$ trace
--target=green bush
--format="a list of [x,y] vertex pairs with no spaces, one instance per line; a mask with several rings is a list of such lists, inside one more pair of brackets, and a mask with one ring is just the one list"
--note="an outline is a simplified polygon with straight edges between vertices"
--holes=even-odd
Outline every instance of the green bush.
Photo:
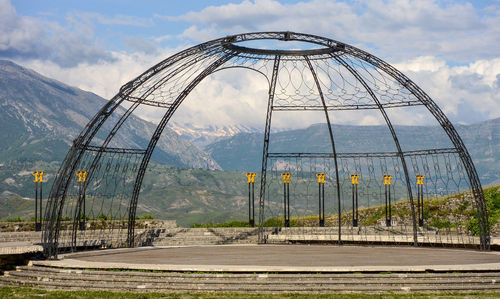
[[[265,227],[284,227],[284,218],[271,218],[267,220],[266,220],[263,225]],[[298,225],[297,219],[290,218],[290,227],[297,227]]]
[[16,217],[16,218],[7,219],[7,222],[22,222],[25,221],[20,218],[21,217]]
[[444,221],[437,217],[432,217],[429,223],[429,226],[434,227],[439,229],[448,228],[452,228],[453,226],[449,220]]
[[233,221],[214,224],[211,220],[210,222],[205,224],[195,223],[190,227],[192,228],[210,228],[229,227],[250,227],[249,223],[245,221],[233,220]]
[[[500,216],[500,194],[499,187],[493,187],[484,190],[484,194],[488,212],[488,225],[489,231],[497,223]],[[467,228],[472,235],[479,235],[479,227],[478,212],[475,210],[474,215],[466,224]]]

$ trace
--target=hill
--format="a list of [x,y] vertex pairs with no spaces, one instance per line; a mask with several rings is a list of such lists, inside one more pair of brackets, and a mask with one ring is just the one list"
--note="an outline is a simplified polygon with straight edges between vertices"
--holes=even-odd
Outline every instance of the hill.
[[[472,157],[481,179],[484,184],[500,183],[500,118],[470,125],[457,125],[456,127]],[[263,133],[241,133],[232,137],[218,141],[206,146],[206,149],[220,166],[226,170],[259,171],[261,162],[263,139]],[[364,126],[334,125],[333,129],[337,152],[369,152],[373,151],[388,152],[396,150],[392,138],[386,126]],[[269,152],[332,152],[326,124],[316,124],[307,128],[280,132],[272,133]],[[451,143],[441,128],[436,126],[395,126],[403,151],[408,150],[452,147]]]

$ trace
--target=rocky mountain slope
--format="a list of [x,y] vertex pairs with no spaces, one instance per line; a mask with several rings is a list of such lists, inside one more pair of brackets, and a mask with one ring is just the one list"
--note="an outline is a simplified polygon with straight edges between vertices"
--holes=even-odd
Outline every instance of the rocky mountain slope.
[[241,133],[253,133],[261,131],[256,128],[236,125],[220,126],[196,127],[191,124],[187,123],[175,123],[175,122],[169,125],[171,129],[177,133],[182,138],[191,142],[197,146],[202,149],[206,146],[217,141],[228,138]]
[[[104,104],[106,100],[90,92],[80,90],[48,78],[8,61],[0,60],[0,129],[0,163],[20,159],[26,159],[34,161],[62,161],[73,139],[77,137],[79,133],[89,120]],[[182,167],[218,169],[217,163],[191,143],[179,137],[174,131],[166,128],[155,151],[153,159],[158,163]],[[148,138],[155,129],[155,125],[135,116],[131,116],[115,138],[115,145],[121,145],[133,148],[144,148],[148,142]]]

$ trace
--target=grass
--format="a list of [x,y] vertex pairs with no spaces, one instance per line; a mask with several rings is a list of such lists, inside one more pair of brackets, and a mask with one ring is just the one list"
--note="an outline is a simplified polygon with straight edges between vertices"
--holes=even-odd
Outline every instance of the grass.
[[291,293],[268,294],[248,293],[195,293],[191,292],[175,293],[143,293],[121,292],[99,291],[69,291],[36,289],[24,287],[0,287],[0,298],[62,298],[66,299],[79,298],[150,298],[193,299],[246,298],[250,299],[265,298],[286,298],[295,299],[318,298],[371,298],[375,299],[380,298],[473,298],[500,298],[500,292],[470,292],[466,293],[450,292],[422,293],[405,293],[397,294],[393,293],[381,294],[365,294],[359,293],[337,294]]
[[[458,194],[433,198],[426,198],[424,201],[424,218],[427,225],[439,229],[446,229],[461,228],[466,229],[471,235],[478,235],[479,231],[477,217],[474,205],[466,196],[468,192]],[[495,187],[484,188],[484,193],[489,215],[488,223],[490,230],[500,219],[500,186],[493,186]],[[359,210],[361,225],[369,226],[374,225],[385,217],[385,206],[380,205],[368,208],[362,208]],[[399,217],[407,221],[410,226],[411,214],[408,200],[393,203],[392,208],[392,213],[393,217]],[[305,216],[291,217],[290,222],[290,227],[305,226],[316,226],[318,221],[318,216],[314,215]],[[202,227],[206,228],[223,227],[248,227],[248,222],[235,220],[216,224],[211,223],[201,224],[197,223],[190,227]],[[266,219],[263,227],[280,227],[284,226],[284,220],[282,217]],[[330,214],[325,217],[326,222],[336,224],[338,220],[337,214]],[[342,223],[346,224],[350,223],[352,215],[349,211],[342,214]],[[456,207],[450,205],[451,199],[458,203]]]

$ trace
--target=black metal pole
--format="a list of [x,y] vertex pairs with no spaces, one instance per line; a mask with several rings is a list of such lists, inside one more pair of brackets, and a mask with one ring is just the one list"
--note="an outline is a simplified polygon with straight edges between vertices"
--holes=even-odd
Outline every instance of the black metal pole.
[[252,226],[251,208],[251,184],[249,181],[248,186],[248,200],[249,208],[248,213],[249,221],[249,225]]
[[319,226],[322,226],[322,205],[321,183],[318,183],[318,212],[319,222]]
[[251,199],[252,207],[252,221],[251,226],[254,227],[255,225],[255,208],[254,210],[255,195],[254,188],[255,184],[256,183],[252,182],[252,201]]
[[290,204],[289,206],[290,202],[289,189],[289,183],[286,184],[287,192],[287,227],[290,227]]
[[38,224],[39,228],[38,231],[41,231],[42,221],[42,209],[43,191],[43,181],[41,178],[40,182],[40,186],[39,205],[39,209],[40,213],[39,216],[39,220]]
[[417,188],[419,194],[418,195],[418,199],[419,205],[418,209],[419,215],[419,226],[422,227],[423,225],[424,212],[423,199],[423,185],[418,185]]
[[355,227],[357,226],[355,216],[355,184],[352,184],[352,219],[353,227]]
[[389,210],[389,214],[388,225],[386,226],[391,226],[392,224],[392,218],[391,201],[391,187],[392,186],[388,185],[388,200],[389,204],[388,208]]
[[83,221],[82,219],[83,225],[82,230],[85,230],[86,228],[86,194],[85,189],[86,191],[84,184],[82,184],[82,188],[83,204],[83,211],[82,215]]
[[81,204],[79,205],[77,214],[78,216],[78,220],[79,230],[84,230],[84,224],[82,220],[82,208],[83,202],[82,204],[83,198],[83,183],[81,182],[78,183],[79,187],[79,194],[80,202]]
[[287,227],[287,207],[286,203],[287,199],[286,192],[286,183],[283,184],[284,199],[284,226]]
[[324,184],[322,184],[322,226],[325,226],[325,201],[324,188]]
[[386,226],[390,226],[389,220],[388,217],[388,195],[387,186],[389,185],[384,185],[385,187],[385,212],[386,222]]
[[421,213],[420,192],[420,184],[419,186],[417,182],[417,210],[419,226],[423,226],[421,224]]
[[356,197],[355,203],[356,201],[356,228],[358,225],[359,216],[358,203],[358,186],[356,183],[355,187]]
[[39,231],[38,228],[38,183],[39,182],[35,181],[35,231]]
[[421,185],[421,205],[422,213],[421,211],[422,219],[422,227],[424,224],[424,200],[423,202],[424,198],[424,187],[425,186]]

